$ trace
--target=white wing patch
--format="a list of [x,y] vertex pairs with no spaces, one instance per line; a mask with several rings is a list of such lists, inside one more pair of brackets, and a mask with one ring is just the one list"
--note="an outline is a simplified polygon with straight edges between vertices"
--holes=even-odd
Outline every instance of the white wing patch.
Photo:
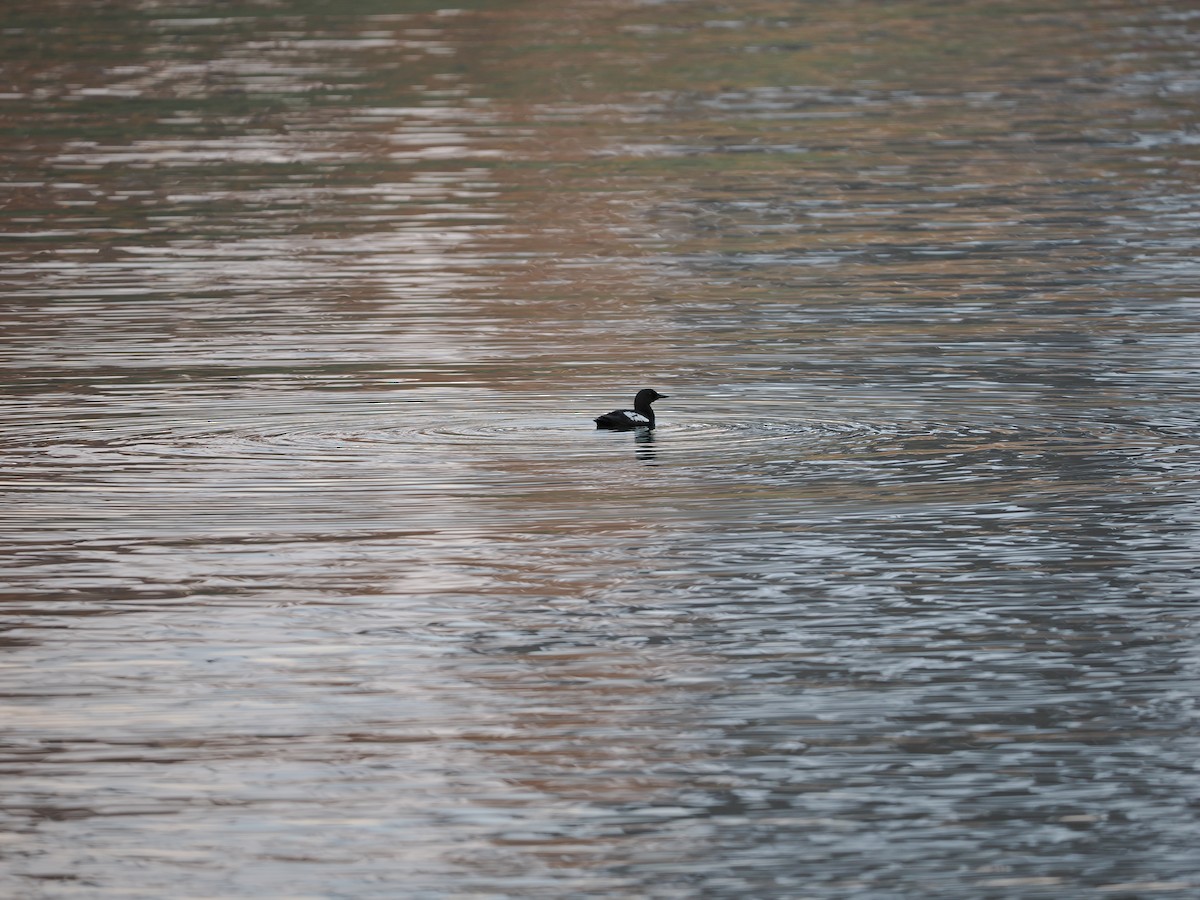
[[648,424],[649,419],[636,412],[627,410],[623,410],[622,413],[629,421],[635,424]]

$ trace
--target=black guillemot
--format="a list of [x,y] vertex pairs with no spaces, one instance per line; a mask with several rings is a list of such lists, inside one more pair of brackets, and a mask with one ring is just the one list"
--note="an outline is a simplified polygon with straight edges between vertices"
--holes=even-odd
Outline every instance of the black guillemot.
[[642,389],[636,394],[633,410],[619,409],[594,418],[598,429],[626,430],[641,427],[651,429],[655,428],[655,416],[651,406],[654,401],[667,397],[652,389]]

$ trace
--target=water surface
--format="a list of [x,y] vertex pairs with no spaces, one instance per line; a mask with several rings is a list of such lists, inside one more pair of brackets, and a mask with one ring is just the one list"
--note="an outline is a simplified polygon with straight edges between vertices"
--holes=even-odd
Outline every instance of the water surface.
[[[0,888],[13,897],[1185,897],[1200,889],[1196,711],[1200,453],[1197,449],[1198,16],[1183,2],[586,2],[156,4],[51,2],[4,13],[0,213],[3,604],[0,608]],[[595,432],[590,421],[649,385],[665,393],[654,434]]]

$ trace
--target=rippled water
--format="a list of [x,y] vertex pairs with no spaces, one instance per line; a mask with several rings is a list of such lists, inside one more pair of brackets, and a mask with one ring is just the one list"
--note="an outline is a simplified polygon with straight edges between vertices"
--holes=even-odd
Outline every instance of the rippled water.
[[[0,892],[13,897],[1151,897],[1200,893],[1198,476],[1200,16],[1185,3],[663,2],[469,3],[79,3],[7,9],[0,20],[0,182],[2,594],[0,609]],[[597,432],[590,421],[649,385],[666,393],[654,433]]]

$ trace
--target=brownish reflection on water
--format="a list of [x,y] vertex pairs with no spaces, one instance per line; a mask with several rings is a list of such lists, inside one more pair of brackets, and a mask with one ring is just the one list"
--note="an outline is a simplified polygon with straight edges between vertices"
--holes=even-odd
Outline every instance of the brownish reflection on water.
[[[1184,3],[688,3],[401,5],[56,3],[7,11],[3,34],[2,335],[0,714],[3,718],[0,885],[11,896],[1025,897],[1186,895],[1195,891],[1196,488],[1196,16]],[[655,434],[596,433],[590,421],[648,384],[668,393]]]

